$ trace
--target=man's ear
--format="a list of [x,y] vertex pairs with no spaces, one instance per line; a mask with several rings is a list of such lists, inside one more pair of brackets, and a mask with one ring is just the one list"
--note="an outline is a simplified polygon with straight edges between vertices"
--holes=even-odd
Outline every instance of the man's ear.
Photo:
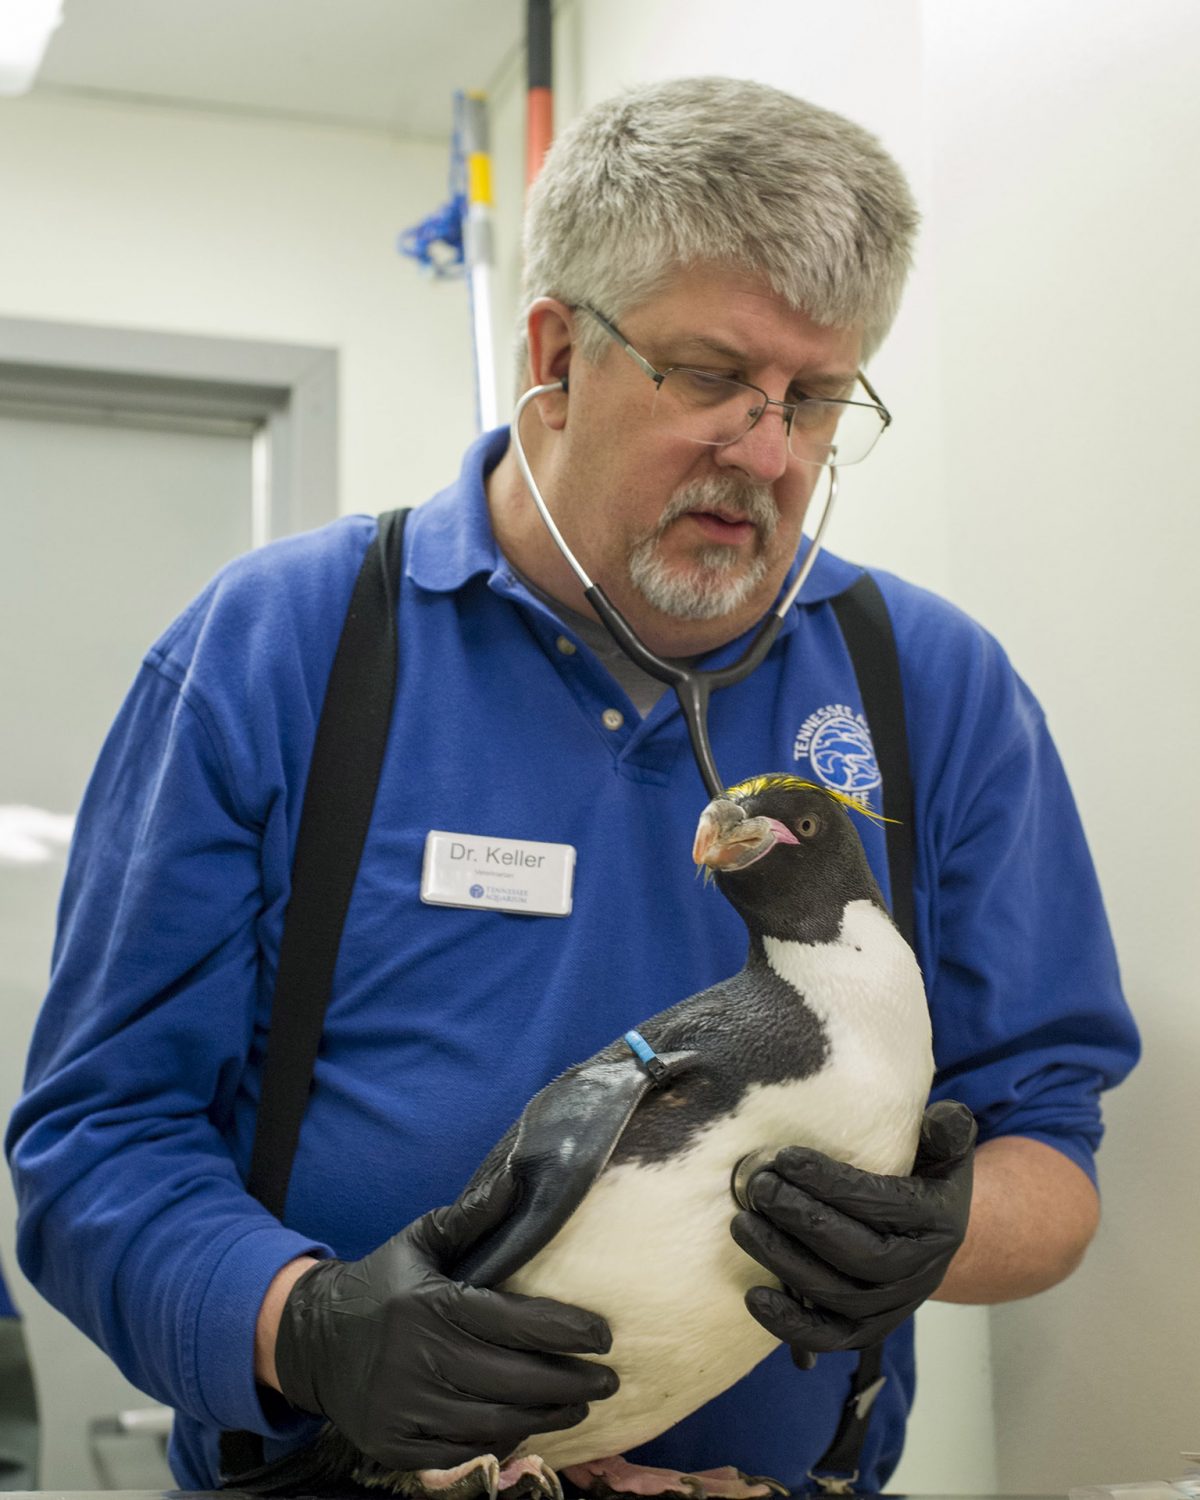
[[567,305],[555,298],[540,297],[530,306],[527,320],[530,384],[535,385],[561,383],[564,387],[561,392],[548,393],[534,402],[544,424],[555,431],[566,425],[567,411],[566,383],[572,359],[573,313]]

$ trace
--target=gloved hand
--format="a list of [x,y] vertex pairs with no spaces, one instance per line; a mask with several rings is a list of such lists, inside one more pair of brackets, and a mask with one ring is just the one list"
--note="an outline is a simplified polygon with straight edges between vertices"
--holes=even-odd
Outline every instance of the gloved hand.
[[786,1147],[750,1178],[745,1191],[752,1210],[736,1214],[730,1229],[737,1244],[778,1278],[784,1289],[751,1287],[745,1298],[750,1314],[790,1347],[801,1369],[813,1365],[815,1353],[865,1347],[883,1339],[936,1290],[966,1233],[971,1199],[975,1120],[965,1105],[943,1100],[926,1109],[912,1176],[894,1177],[862,1172],[808,1148]]
[[558,1302],[462,1285],[445,1274],[469,1247],[502,1221],[516,1197],[512,1177],[504,1173],[453,1205],[430,1212],[359,1261],[322,1260],[299,1278],[285,1302],[275,1347],[276,1370],[283,1395],[295,1406],[326,1416],[359,1450],[392,1470],[451,1467],[487,1451],[503,1458],[531,1433],[571,1427],[585,1418],[588,1402],[611,1395],[620,1382],[607,1366],[568,1357],[575,1353],[605,1353],[612,1337],[602,1317]]

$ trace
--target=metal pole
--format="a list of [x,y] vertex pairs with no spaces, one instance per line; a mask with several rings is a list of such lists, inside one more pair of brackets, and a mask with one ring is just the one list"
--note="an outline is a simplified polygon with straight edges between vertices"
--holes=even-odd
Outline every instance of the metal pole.
[[553,138],[552,23],[551,0],[527,0],[527,129],[526,188],[530,187],[540,172],[543,160]]
[[467,170],[467,211],[464,226],[464,256],[466,264],[474,343],[478,426],[482,432],[495,427],[499,420],[496,386],[491,281],[494,262],[491,168],[486,97],[479,92],[464,96],[462,107],[463,128],[462,137]]

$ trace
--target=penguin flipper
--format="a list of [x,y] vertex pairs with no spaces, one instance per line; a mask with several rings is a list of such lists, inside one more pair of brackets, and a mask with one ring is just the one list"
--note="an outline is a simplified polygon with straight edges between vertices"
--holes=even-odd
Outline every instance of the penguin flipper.
[[691,1051],[659,1054],[664,1070],[653,1080],[634,1056],[613,1058],[603,1055],[566,1072],[541,1090],[530,1102],[517,1123],[508,1152],[493,1151],[472,1180],[472,1186],[507,1165],[516,1179],[519,1200],[508,1218],[469,1252],[455,1269],[456,1279],[482,1286],[498,1286],[533,1258],[562,1228],[606,1166],[628,1122],[647,1093],[673,1081],[692,1066],[698,1057]]

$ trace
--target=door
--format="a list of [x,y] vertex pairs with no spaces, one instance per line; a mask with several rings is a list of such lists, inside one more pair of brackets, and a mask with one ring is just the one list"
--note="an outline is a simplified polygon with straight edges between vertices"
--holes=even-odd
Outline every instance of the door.
[[[72,819],[100,745],[148,646],[221,565],[251,545],[256,513],[261,524],[262,422],[139,410],[132,397],[123,411],[110,400],[91,412],[78,399],[56,404],[44,386],[23,400],[9,382],[0,399],[0,1015],[6,1041],[0,1051],[0,1113],[6,1121],[18,1094],[28,1041],[46,985],[56,906]],[[15,1266],[13,1189],[6,1172],[0,1174],[0,1261],[30,1345],[42,1427],[41,1488],[69,1490],[170,1487],[158,1442],[140,1436],[117,1443],[111,1436],[115,1413],[153,1404],[124,1380],[110,1361],[35,1293]]]

